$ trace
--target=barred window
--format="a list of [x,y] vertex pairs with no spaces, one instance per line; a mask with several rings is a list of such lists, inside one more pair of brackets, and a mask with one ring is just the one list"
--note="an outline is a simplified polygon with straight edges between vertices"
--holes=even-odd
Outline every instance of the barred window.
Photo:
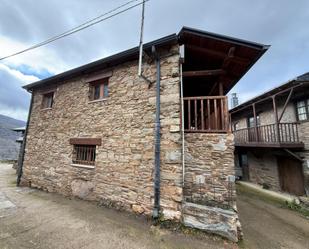
[[80,145],[76,144],[74,145],[73,156],[73,161],[72,159],[73,164],[90,165],[95,165],[96,149],[96,145]]
[[309,119],[309,99],[305,100],[299,101],[297,103],[297,112],[298,120],[300,121],[304,121]]

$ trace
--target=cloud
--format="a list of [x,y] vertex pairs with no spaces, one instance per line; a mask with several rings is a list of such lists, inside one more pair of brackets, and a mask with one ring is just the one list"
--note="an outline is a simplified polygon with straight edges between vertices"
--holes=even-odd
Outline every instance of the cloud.
[[[144,38],[148,41],[173,33],[177,33],[183,25],[272,45],[268,51],[230,92],[238,92],[239,98],[243,101],[289,79],[308,71],[309,45],[309,31],[307,27],[309,22],[309,0],[298,0],[297,3],[289,0],[262,0],[258,1],[238,0],[229,1],[223,0],[214,1],[206,0],[181,1],[177,0],[151,0],[146,3]],[[32,81],[62,72],[112,54],[138,45],[141,14],[141,8],[139,7],[87,29],[43,47],[1,62],[2,66],[6,66],[6,78],[2,78],[5,70],[1,67],[1,73],[0,111],[4,110],[4,106],[14,105],[13,100],[6,97],[4,93],[15,92],[16,106],[25,106],[24,97],[28,95],[19,87],[27,82],[24,77],[31,75],[36,76]],[[0,11],[0,57],[28,47],[60,33],[121,4],[127,0],[102,1],[98,0],[86,1],[62,0],[44,1],[30,0],[18,1],[2,0]],[[7,84],[2,84],[10,79],[16,82],[6,90]],[[17,79],[11,71],[19,71],[23,76]],[[21,116],[17,110],[15,116]]]
[[0,87],[1,91],[0,98],[0,114],[8,115],[17,119],[26,120],[27,116],[28,108],[29,106],[30,96],[25,90],[21,88],[21,85],[35,81],[40,80],[36,77],[22,74],[19,70],[12,69],[5,65],[0,65]]

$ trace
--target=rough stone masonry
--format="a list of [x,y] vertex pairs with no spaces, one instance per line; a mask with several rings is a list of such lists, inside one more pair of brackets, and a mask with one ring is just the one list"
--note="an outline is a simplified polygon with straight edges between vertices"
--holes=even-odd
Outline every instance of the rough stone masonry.
[[[97,201],[126,210],[136,212],[140,214],[151,215],[153,206],[154,151],[155,89],[155,83],[150,86],[142,79],[137,76],[137,61],[130,61],[109,69],[112,73],[108,83],[109,97],[101,101],[88,101],[89,84],[86,79],[89,75],[61,82],[55,86],[54,103],[52,109],[41,109],[42,93],[47,89],[43,88],[36,89],[33,93],[33,104],[28,131],[23,170],[22,183],[51,192],[57,192],[67,196],[76,196],[83,199]],[[179,45],[174,45],[160,52],[164,57],[161,61],[161,188],[160,202],[162,213],[165,219],[182,220],[182,206],[185,202],[183,191],[181,154],[182,155],[180,104]],[[233,147],[231,135],[211,134],[213,135],[188,134],[187,138],[188,152],[187,157],[196,158],[189,162],[185,185],[186,193],[194,193],[195,172],[212,178],[218,186],[217,191],[218,197],[222,202],[226,202],[227,190],[225,186],[228,175],[233,174],[234,161],[233,156]],[[83,138],[100,138],[103,144],[96,147],[96,158],[95,167],[90,169],[72,165],[73,146],[68,142],[72,138]],[[151,79],[155,79],[155,64],[153,62],[145,67],[145,76]],[[211,223],[216,223],[221,217],[212,215]],[[210,194],[207,187],[204,194]],[[198,147],[189,146],[197,143]]]

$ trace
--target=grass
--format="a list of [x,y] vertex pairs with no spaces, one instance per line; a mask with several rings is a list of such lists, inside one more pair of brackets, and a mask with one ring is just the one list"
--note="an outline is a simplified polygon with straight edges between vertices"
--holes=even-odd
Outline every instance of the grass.
[[303,206],[296,203],[294,202],[296,201],[291,202],[285,201],[279,198],[274,197],[247,187],[242,185],[237,184],[236,186],[237,192],[247,196],[253,196],[258,199],[270,204],[278,206],[282,208],[286,208],[297,212],[306,217],[309,217],[309,210],[304,207]]
[[12,164],[16,161],[14,160],[0,160],[0,165],[1,163],[6,164]]

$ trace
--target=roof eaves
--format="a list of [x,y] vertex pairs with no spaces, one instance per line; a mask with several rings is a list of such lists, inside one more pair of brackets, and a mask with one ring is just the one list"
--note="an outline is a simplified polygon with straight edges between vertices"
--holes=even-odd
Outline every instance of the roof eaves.
[[[139,50],[137,46],[133,48],[129,49],[113,55],[104,58],[87,64],[81,66],[64,72],[42,80],[23,86],[24,89],[28,90],[28,91],[32,89],[40,86],[44,84],[48,84],[52,83],[56,81],[62,80],[76,76],[81,74],[85,71],[90,70],[102,64],[115,62],[118,60],[123,60],[130,57],[136,55],[134,54],[138,54]],[[149,49],[153,46],[163,46],[170,43],[175,42],[177,42],[178,38],[176,34],[173,34],[166,36],[148,43],[144,44],[144,49],[147,50]]]
[[182,34],[186,32],[187,33],[197,34],[198,35],[211,38],[214,39],[231,42],[235,44],[244,45],[257,49],[261,49],[266,51],[270,46],[271,45],[266,45],[259,43],[248,41],[249,40],[240,39],[224,35],[210,32],[192,28],[184,26],[179,33],[178,35],[180,38]]
[[294,84],[295,83],[302,83],[309,82],[309,72],[307,73],[306,73],[297,77],[275,87],[254,97],[239,105],[229,110],[230,113],[234,113],[239,110],[237,109],[242,109],[261,99],[265,98],[274,94],[277,92],[279,92],[290,85]]

